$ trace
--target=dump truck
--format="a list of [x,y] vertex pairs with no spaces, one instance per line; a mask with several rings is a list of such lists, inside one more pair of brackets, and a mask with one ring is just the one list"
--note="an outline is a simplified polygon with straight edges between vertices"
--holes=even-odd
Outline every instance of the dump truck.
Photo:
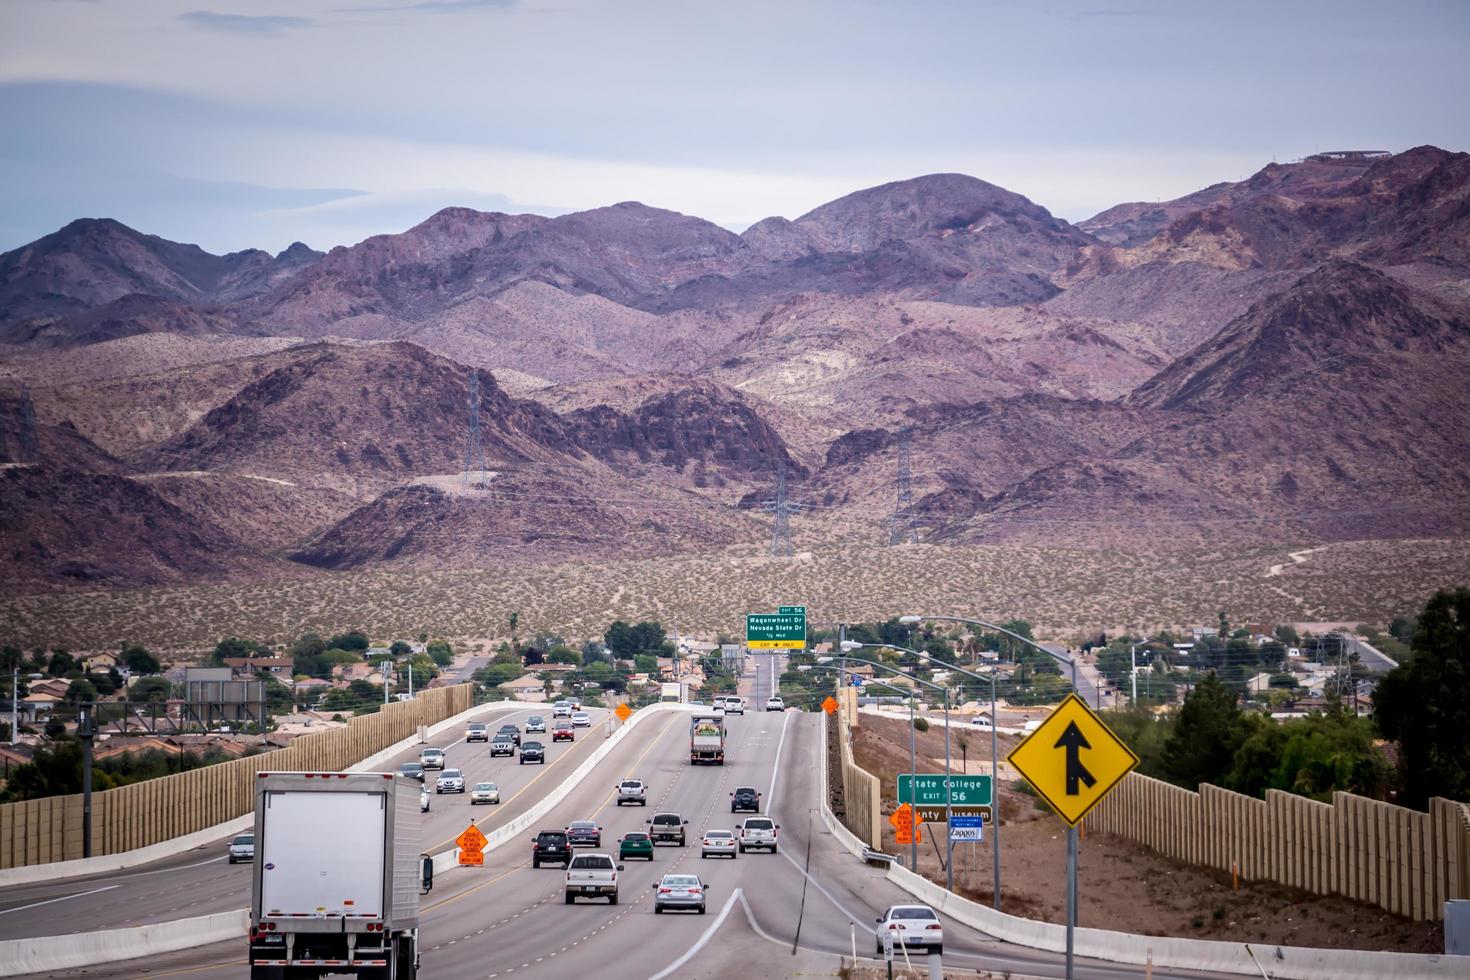
[[420,854],[420,813],[417,784],[388,773],[261,772],[255,784],[255,842],[248,955],[251,980],[347,973],[377,980],[413,980],[419,965],[418,935],[420,894],[432,886],[432,860]]
[[723,717],[711,714],[697,714],[691,720],[691,765],[708,763],[724,765],[724,745],[726,732]]

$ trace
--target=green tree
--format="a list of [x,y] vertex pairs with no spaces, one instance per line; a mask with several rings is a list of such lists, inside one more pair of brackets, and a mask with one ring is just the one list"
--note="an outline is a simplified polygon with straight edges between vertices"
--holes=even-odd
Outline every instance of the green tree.
[[666,636],[665,630],[658,622],[650,621],[643,621],[631,628],[637,640],[637,652],[657,650],[664,644]]
[[1289,647],[1299,646],[1301,641],[1300,636],[1295,628],[1289,625],[1284,624],[1276,626],[1274,632],[1275,636],[1280,642]]
[[652,674],[656,674],[658,670],[658,666],[657,657],[650,654],[638,654],[633,657],[636,670],[641,673]]
[[1234,694],[1214,674],[1208,674],[1186,697],[1173,730],[1164,748],[1164,770],[1169,780],[1187,788],[1195,788],[1201,783],[1221,784],[1232,770],[1235,754],[1249,733]]
[[122,651],[122,661],[130,673],[139,675],[158,674],[161,670],[161,663],[153,654],[144,647],[138,644],[132,644],[124,647]]
[[1470,701],[1464,694],[1470,687],[1470,589],[1463,588],[1438,592],[1428,601],[1417,622],[1408,659],[1381,679],[1373,696],[1376,721],[1383,735],[1399,744],[1405,804],[1422,808],[1433,795],[1470,803]]
[[395,658],[403,657],[411,653],[411,646],[407,642],[400,640],[394,640],[390,646],[389,651],[390,655]]
[[450,667],[453,661],[453,652],[449,643],[441,640],[435,640],[426,644],[426,651],[434,663],[441,668]]
[[98,696],[95,686],[85,678],[79,678],[71,682],[63,697],[63,703],[70,705],[78,705],[88,702],[95,702]]
[[604,635],[604,642],[618,658],[629,659],[641,652],[643,648],[639,645],[639,637],[627,623],[621,620],[617,620],[610,624]]
[[370,646],[369,638],[362,631],[353,630],[333,636],[326,644],[326,648],[344,650],[361,654],[368,650]]
[[[545,655],[545,662],[555,664],[573,664],[579,666],[583,664],[583,657],[579,652],[564,645],[559,644],[551,647]],[[606,663],[599,659],[598,663]]]
[[80,669],[76,659],[65,650],[53,648],[46,669],[48,674],[53,677],[64,677]]
[[128,697],[130,701],[145,703],[150,702],[161,704],[167,701],[171,697],[173,685],[165,678],[161,676],[150,676],[137,679],[128,690]]

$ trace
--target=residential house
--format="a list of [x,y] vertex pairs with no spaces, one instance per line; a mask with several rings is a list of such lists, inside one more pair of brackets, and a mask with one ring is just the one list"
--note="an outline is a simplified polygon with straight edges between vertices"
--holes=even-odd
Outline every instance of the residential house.
[[518,679],[502,683],[497,687],[513,698],[521,701],[544,702],[546,699],[543,680],[534,675],[528,674]]
[[105,651],[86,655],[80,658],[86,672],[104,672],[122,665],[122,659],[119,653],[111,651]]
[[1270,680],[1272,675],[1268,673],[1263,672],[1255,675],[1246,682],[1246,687],[1249,692],[1253,694],[1262,694],[1267,693],[1270,689]]
[[30,695],[51,695],[58,701],[66,694],[71,682],[63,678],[48,678],[48,679],[30,682],[27,686]]

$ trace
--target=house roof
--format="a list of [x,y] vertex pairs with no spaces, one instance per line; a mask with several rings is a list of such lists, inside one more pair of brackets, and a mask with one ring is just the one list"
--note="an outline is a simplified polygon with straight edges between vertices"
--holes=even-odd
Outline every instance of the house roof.
[[508,690],[515,690],[542,689],[545,683],[539,678],[533,675],[527,674],[518,679],[501,683],[498,688]]

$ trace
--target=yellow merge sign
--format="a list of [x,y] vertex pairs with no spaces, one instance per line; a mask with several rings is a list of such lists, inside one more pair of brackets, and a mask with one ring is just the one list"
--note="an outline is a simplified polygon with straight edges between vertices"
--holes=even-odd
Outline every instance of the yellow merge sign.
[[615,713],[619,719],[625,721],[633,713],[631,708],[626,703],[622,703],[615,709]]
[[1069,824],[1074,826],[1130,771],[1138,765],[1138,757],[1075,694],[1071,694],[1039,727],[1009,754],[1008,761]]

